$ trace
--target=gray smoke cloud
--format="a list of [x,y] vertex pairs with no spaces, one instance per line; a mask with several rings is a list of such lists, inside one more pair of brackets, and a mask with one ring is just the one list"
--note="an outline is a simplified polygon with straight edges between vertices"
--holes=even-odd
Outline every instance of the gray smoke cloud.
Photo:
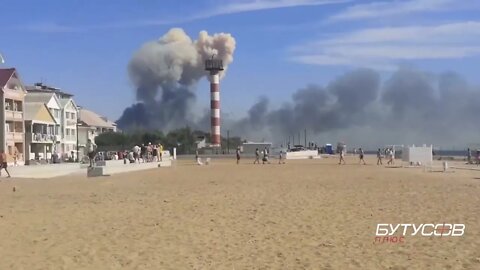
[[[190,108],[195,100],[195,86],[199,80],[208,74],[204,69],[205,60],[215,55],[215,58],[223,60],[225,70],[232,61],[236,45],[234,39],[230,34],[222,33],[210,35],[205,31],[200,32],[197,40],[193,40],[181,29],[175,27],[158,40],[145,43],[133,56],[128,67],[128,72],[131,80],[136,89],[136,98],[140,103],[126,109],[117,123],[125,129],[138,126],[148,129],[156,129],[169,130],[187,125],[193,125]],[[226,70],[221,73],[221,77],[225,75]],[[138,115],[144,116],[140,120]]]
[[359,69],[348,73],[331,82],[325,87],[314,85],[301,89],[294,93],[291,100],[279,108],[272,108],[268,99],[263,97],[252,106],[245,118],[227,123],[228,128],[235,133],[254,140],[268,139],[281,144],[291,135],[295,135],[298,144],[298,132],[301,132],[301,141],[303,145],[303,130],[308,129],[309,140],[321,143],[345,141],[352,146],[361,146],[373,149],[388,144],[432,144],[439,146],[465,147],[470,143],[480,142],[478,135],[480,128],[476,123],[477,113],[480,103],[480,89],[472,87],[459,75],[451,72],[438,75],[434,75],[411,69],[399,69],[383,82],[378,72],[367,69]]
[[[291,135],[295,135],[298,144],[298,133],[307,128],[309,140],[319,143],[334,143],[345,140],[351,147],[360,146],[372,149],[389,144],[421,144],[425,143],[443,146],[464,147],[470,143],[478,143],[480,127],[477,123],[477,111],[480,104],[480,88],[469,85],[459,74],[451,72],[440,74],[432,74],[412,69],[402,68],[383,79],[378,72],[370,69],[359,69],[346,73],[325,86],[311,85],[296,91],[286,103],[280,105],[272,104],[267,97],[260,97],[258,102],[248,109],[246,117],[239,119],[232,119],[222,114],[222,131],[231,130],[230,135],[252,140],[265,140],[281,143]],[[166,131],[186,125],[209,132],[210,126],[210,112],[207,108],[204,115],[195,121],[190,110],[195,100],[194,89],[198,81],[208,74],[204,70],[204,61],[214,55],[223,60],[226,67],[232,62],[235,49],[235,39],[229,34],[215,34],[211,36],[204,32],[200,32],[198,39],[193,41],[182,29],[173,29],[158,40],[146,43],[133,55],[128,68],[130,77],[136,89],[136,93],[139,103],[127,108],[121,118],[117,122],[120,128],[139,127],[147,129],[159,129]]]

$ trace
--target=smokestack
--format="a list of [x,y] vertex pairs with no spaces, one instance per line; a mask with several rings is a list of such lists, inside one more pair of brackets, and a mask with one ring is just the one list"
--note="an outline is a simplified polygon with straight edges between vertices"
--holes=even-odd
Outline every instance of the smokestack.
[[224,71],[223,65],[223,61],[220,59],[214,59],[214,55],[212,58],[205,61],[205,69],[210,72],[209,79],[210,83],[211,101],[211,147],[221,147],[220,107],[220,71]]

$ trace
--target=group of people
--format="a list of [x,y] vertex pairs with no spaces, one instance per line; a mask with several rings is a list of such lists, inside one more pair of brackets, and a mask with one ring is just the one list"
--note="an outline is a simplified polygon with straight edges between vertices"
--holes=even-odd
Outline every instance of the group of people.
[[[395,152],[393,148],[387,148],[382,151],[382,149],[378,148],[377,155],[377,165],[383,165],[383,160],[382,162],[383,157],[388,158],[387,166],[388,165],[394,165],[395,156]],[[339,165],[342,165],[341,164],[345,165],[346,163],[345,159],[346,149],[344,148],[339,151]],[[366,165],[366,163],[364,157],[364,151],[361,147],[358,149],[359,163],[360,164]],[[357,149],[355,149],[353,154],[357,154]]]
[[387,165],[394,165],[395,163],[395,150],[392,148],[387,148],[383,151],[379,148],[377,152],[377,165],[383,165],[382,159],[383,157],[382,151],[384,154],[385,158],[389,158],[388,159]]
[[[269,157],[269,150],[266,146],[263,151],[261,151],[257,148],[256,147],[255,154],[255,159],[253,163],[254,164],[260,164],[260,157],[262,157],[261,160],[262,160],[262,164],[270,164]],[[285,153],[282,149],[279,153],[279,160],[278,164],[285,164]],[[237,164],[240,164],[241,155],[241,151],[239,146],[236,150],[236,160]]]
[[139,163],[154,162],[158,162],[163,160],[162,158],[164,149],[162,144],[156,144],[148,143],[148,145],[142,144],[141,146],[135,145],[130,152],[126,150],[123,155],[125,165],[127,160],[131,163]]

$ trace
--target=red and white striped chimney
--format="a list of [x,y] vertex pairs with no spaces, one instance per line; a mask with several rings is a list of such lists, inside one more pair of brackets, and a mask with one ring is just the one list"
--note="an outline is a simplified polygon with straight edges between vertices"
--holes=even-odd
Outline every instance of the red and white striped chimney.
[[220,71],[224,70],[222,60],[213,59],[206,60],[206,70],[210,71],[209,79],[210,83],[211,103],[211,147],[221,147],[221,138],[220,115]]

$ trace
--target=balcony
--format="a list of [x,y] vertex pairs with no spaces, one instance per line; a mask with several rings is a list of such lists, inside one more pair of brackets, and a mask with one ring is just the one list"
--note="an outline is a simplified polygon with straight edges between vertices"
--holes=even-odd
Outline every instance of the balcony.
[[5,114],[6,120],[15,120],[22,121],[23,119],[23,112],[21,111],[17,111],[5,110]]
[[51,143],[58,142],[59,140],[59,136],[57,135],[48,134],[36,133],[28,133],[27,137],[31,138],[32,143],[33,142],[42,143]]
[[8,141],[23,142],[24,138],[24,133],[18,132],[6,132],[6,140]]

